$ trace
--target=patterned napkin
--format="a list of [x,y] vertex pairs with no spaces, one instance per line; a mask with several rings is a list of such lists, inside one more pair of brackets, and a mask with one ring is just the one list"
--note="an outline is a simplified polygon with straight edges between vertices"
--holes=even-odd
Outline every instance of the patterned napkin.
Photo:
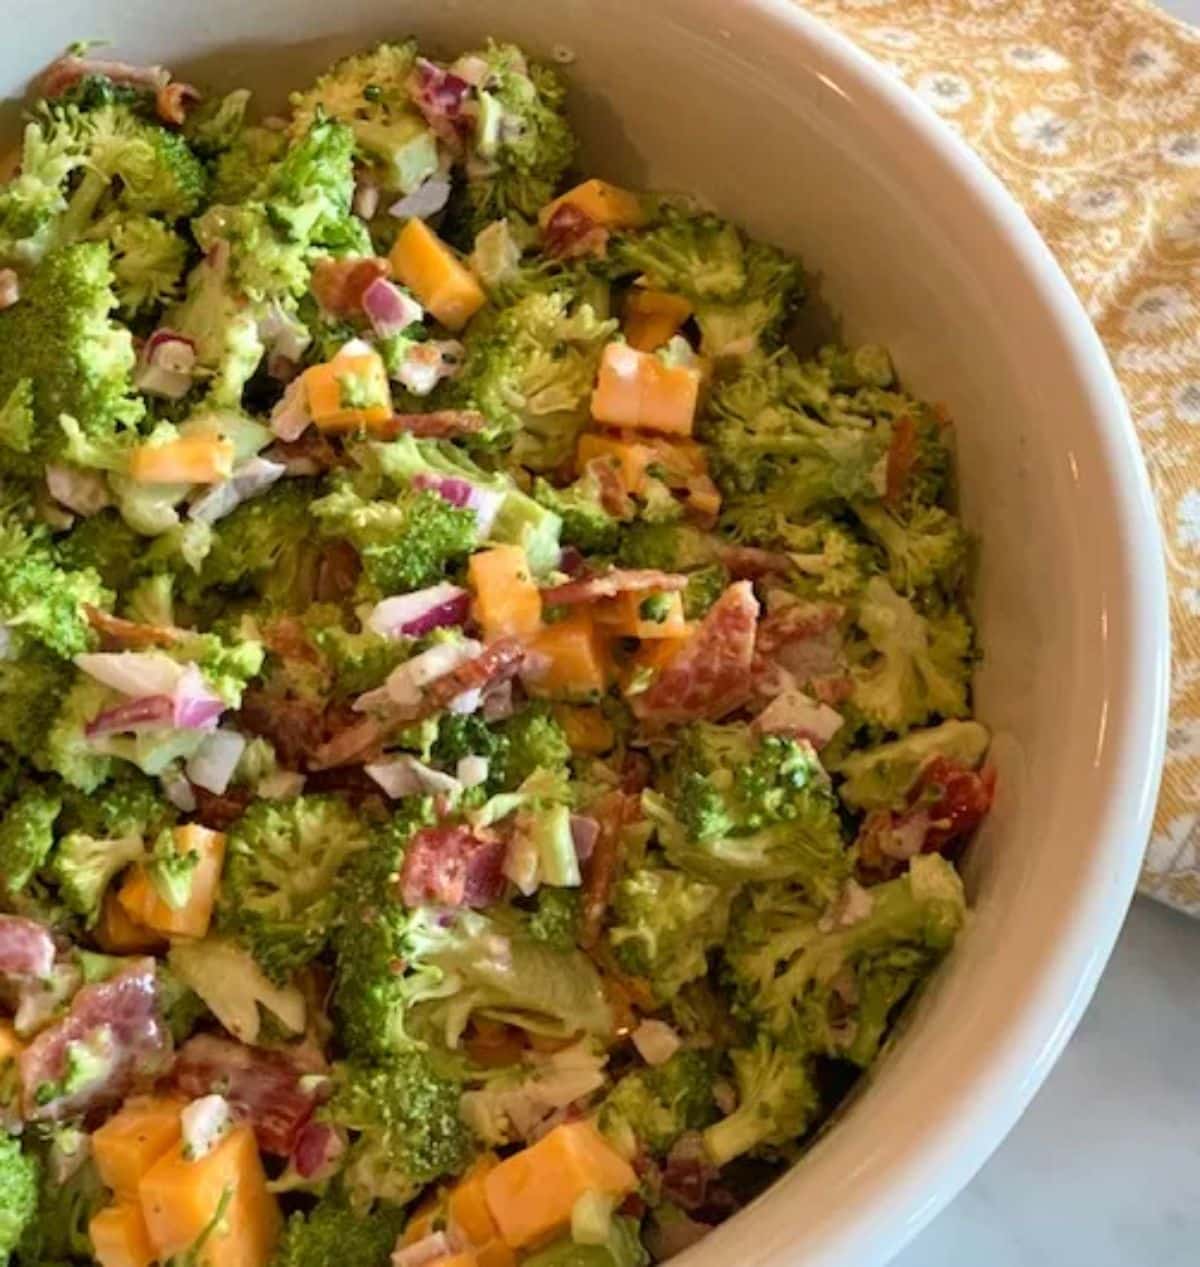
[[840,29],[905,81],[969,141],[1023,204],[1075,287],[1107,346],[1131,408],[1158,502],[1166,547],[1173,631],[1172,709],[1163,786],[1141,881],[1142,891],[1200,917],[1200,33],[1139,0],[801,0],[805,7]]

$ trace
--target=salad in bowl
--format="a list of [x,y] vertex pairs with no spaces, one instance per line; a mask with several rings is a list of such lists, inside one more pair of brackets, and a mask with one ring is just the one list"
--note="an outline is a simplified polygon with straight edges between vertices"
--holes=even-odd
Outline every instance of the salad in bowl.
[[671,1257],[748,1202],[799,1157],[885,1046],[898,1012],[952,947],[968,916],[956,860],[994,797],[986,728],[972,718],[971,542],[955,510],[952,421],[904,389],[884,348],[799,345],[806,279],[798,262],[687,196],[629,190],[579,171],[561,71],[501,42],[439,60],[405,40],[338,61],[279,116],[256,117],[248,90],[208,99],[167,73],[72,50],[43,75],[0,206],[0,772],[0,1262],[307,1267],[630,1267]]

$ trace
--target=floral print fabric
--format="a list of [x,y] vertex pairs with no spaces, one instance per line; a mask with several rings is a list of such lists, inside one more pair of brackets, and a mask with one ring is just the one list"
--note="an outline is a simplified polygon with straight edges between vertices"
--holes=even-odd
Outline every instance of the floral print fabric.
[[902,78],[978,150],[1025,207],[1056,255],[1102,334],[1130,404],[1158,500],[1172,594],[1173,656],[1172,714],[1162,792],[1142,875],[1142,891],[1200,916],[1200,33],[1137,0],[804,0],[805,7],[835,25]]

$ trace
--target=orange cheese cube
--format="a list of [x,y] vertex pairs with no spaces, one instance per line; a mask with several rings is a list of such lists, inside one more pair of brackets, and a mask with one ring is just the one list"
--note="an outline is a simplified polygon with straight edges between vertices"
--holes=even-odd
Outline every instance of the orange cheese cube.
[[574,751],[586,754],[597,755],[610,751],[615,742],[615,732],[610,722],[598,708],[560,704],[555,707],[554,716],[563,730],[569,744]]
[[110,889],[106,894],[102,904],[100,919],[94,931],[95,939],[101,950],[110,954],[133,954],[155,951],[165,945],[162,935],[137,923],[129,916],[121,902],[117,891]]
[[302,378],[309,411],[318,429],[326,432],[341,433],[363,428],[370,430],[390,421],[393,414],[389,380],[381,357],[373,351],[359,354],[339,355],[331,361],[314,366],[304,371]]
[[654,354],[638,350],[622,343],[611,343],[605,347],[591,404],[592,415],[597,421],[614,426],[638,428],[672,434],[691,435],[702,374],[697,368],[667,364]]
[[630,1165],[609,1145],[589,1121],[577,1121],[559,1125],[534,1144],[504,1160],[484,1177],[487,1203],[504,1241],[515,1250],[544,1242],[569,1225],[573,1208],[579,1197],[590,1190],[620,1198],[635,1188],[638,1180]]
[[604,692],[608,676],[608,659],[605,647],[588,612],[577,609],[565,619],[545,626],[529,640],[530,657],[522,678],[527,690],[536,695],[572,698],[589,697]]
[[119,891],[120,904],[131,920],[153,931],[167,936],[202,938],[207,934],[219,884],[225,849],[225,836],[196,824],[188,824],[176,828],[173,833],[175,848],[181,856],[194,851],[200,858],[192,874],[190,891],[185,905],[176,911],[158,893],[145,866],[139,864],[134,867]]
[[100,1179],[122,1200],[136,1201],[140,1181],[151,1166],[179,1141],[181,1133],[180,1114],[184,1101],[170,1097],[149,1096],[130,1099],[120,1110],[92,1134],[92,1152]]
[[629,346],[641,351],[651,352],[666,343],[679,329],[691,314],[691,305],[680,296],[661,291],[635,288],[630,293],[625,305],[624,333]]
[[487,641],[504,636],[527,637],[540,628],[542,607],[540,593],[531,576],[524,549],[520,546],[502,545],[471,555],[468,564],[468,582],[474,593],[474,614]]
[[196,434],[158,445],[144,444],[132,450],[129,460],[129,475],[134,482],[157,484],[209,484],[226,480],[232,472],[234,449],[232,442],[214,434]]
[[150,1237],[160,1260],[187,1251],[208,1228],[225,1200],[225,1214],[209,1232],[198,1257],[198,1267],[267,1267],[278,1239],[282,1219],[274,1196],[270,1194],[251,1126],[244,1124],[234,1127],[208,1154],[195,1160],[184,1159],[181,1143],[174,1146],[141,1178],[138,1195]]
[[640,227],[646,223],[647,213],[643,200],[639,195],[593,177],[579,184],[544,206],[538,213],[538,224],[544,228],[559,206],[570,204],[582,212],[597,225],[611,229]]
[[585,432],[579,436],[576,457],[576,468],[581,474],[590,462],[597,459],[608,461],[617,469],[624,490],[629,494],[639,494],[645,490],[647,465],[653,460],[653,451],[650,446],[631,439],[623,439],[595,432]]
[[[676,639],[687,636],[689,628],[683,613],[682,595],[677,591],[662,595],[654,591],[624,592],[603,603],[595,604],[595,620],[614,636],[633,637],[645,640]],[[642,605],[646,600],[665,598],[667,603],[666,615],[660,622],[642,616]]]
[[622,683],[623,689],[627,695],[637,686],[644,690],[647,674],[651,681],[675,656],[694,632],[695,624],[688,624],[677,638],[645,641],[626,664]]
[[397,236],[389,257],[395,276],[441,324],[451,331],[460,331],[485,302],[486,297],[477,280],[446,244],[421,219],[413,217],[409,220]]
[[122,1200],[97,1212],[89,1223],[89,1235],[95,1260],[102,1267],[147,1267],[157,1259],[157,1252],[151,1241],[140,1206],[135,1200]]
[[488,1153],[479,1158],[449,1194],[447,1208],[451,1228],[471,1245],[481,1245],[496,1239],[498,1231],[488,1209],[484,1189],[485,1176],[499,1163],[495,1154]]
[[517,1260],[515,1252],[501,1239],[497,1238],[480,1247],[475,1248],[474,1252],[477,1267],[516,1267]]
[[467,1249],[430,1261],[425,1267],[479,1267],[474,1250]]

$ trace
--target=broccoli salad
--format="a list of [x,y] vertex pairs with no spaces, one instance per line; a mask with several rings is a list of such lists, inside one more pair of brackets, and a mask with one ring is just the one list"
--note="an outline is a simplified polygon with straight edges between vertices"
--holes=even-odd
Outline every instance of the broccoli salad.
[[943,409],[912,397],[879,346],[802,348],[794,319],[805,300],[801,265],[690,198],[628,190],[581,172],[559,71],[502,42],[439,61],[406,40],[347,57],[269,116],[243,90],[207,97],[169,73],[70,50],[38,82],[0,216],[0,1264],[123,1267],[636,1267],[673,1256],[746,1204],[799,1157],[885,1046],[897,1013],[953,945],[967,917],[956,860],[994,797],[986,730],[971,717],[970,542],[953,507],[953,428]]

